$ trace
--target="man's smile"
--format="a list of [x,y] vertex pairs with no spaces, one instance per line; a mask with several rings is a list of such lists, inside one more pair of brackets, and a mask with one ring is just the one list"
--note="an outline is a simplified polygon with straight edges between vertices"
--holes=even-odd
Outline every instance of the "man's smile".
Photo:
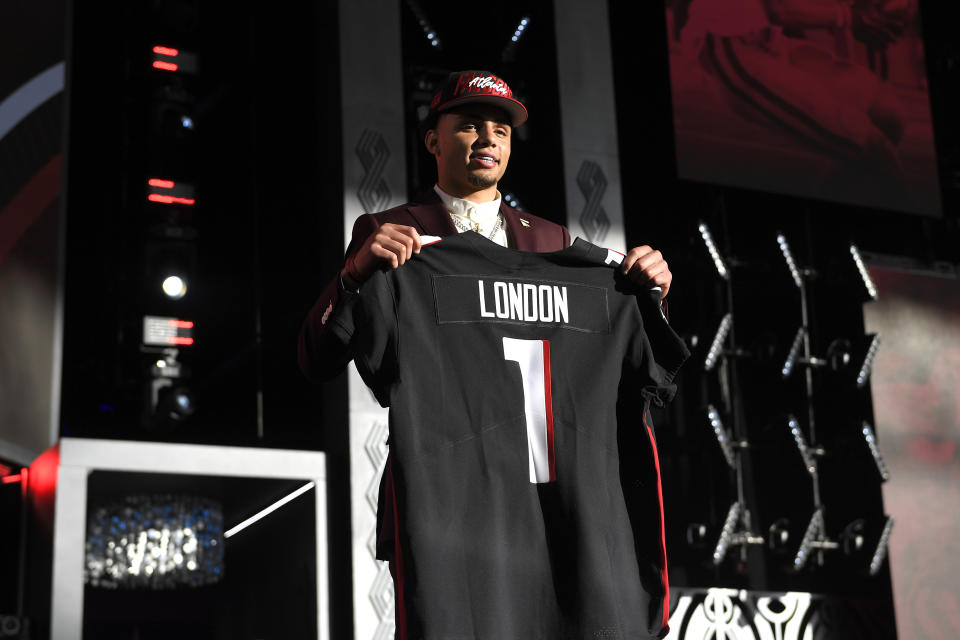
[[476,152],[470,155],[470,166],[478,166],[485,168],[494,168],[498,163],[498,159],[492,154]]

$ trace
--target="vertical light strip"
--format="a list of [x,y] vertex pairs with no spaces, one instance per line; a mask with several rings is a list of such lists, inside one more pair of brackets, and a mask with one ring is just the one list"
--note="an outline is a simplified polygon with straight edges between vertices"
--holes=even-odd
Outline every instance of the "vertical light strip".
[[[344,202],[343,219],[344,248],[349,241],[354,222],[361,214],[383,210],[406,201],[405,133],[409,127],[405,120],[403,86],[404,71],[401,41],[401,3],[375,0],[338,0],[341,99],[343,191]],[[350,473],[350,548],[352,567],[354,640],[394,637],[393,585],[387,565],[376,560],[369,542],[376,529],[376,491],[386,457],[387,413],[368,392],[353,364],[348,367],[348,402]],[[321,87],[327,77],[317,79]]]
[[595,244],[621,251],[626,251],[615,106],[613,70],[607,3],[583,2],[579,0],[554,0],[556,51],[567,214],[567,224],[573,237],[580,236]]

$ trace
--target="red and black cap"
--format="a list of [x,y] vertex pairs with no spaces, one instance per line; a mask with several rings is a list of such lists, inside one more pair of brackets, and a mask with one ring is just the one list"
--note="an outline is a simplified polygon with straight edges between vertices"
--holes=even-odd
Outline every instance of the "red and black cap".
[[426,120],[431,122],[441,113],[464,104],[475,103],[485,103],[502,109],[510,116],[512,127],[518,127],[526,121],[528,116],[527,111],[523,104],[513,96],[513,92],[504,80],[489,71],[469,70],[451,73],[442,88],[433,97]]

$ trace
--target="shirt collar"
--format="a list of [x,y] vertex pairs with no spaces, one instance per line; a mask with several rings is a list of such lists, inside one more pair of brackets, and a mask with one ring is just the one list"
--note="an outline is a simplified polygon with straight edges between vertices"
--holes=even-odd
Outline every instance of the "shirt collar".
[[450,213],[457,216],[465,218],[482,226],[495,219],[499,212],[501,201],[501,194],[497,190],[497,199],[484,203],[476,203],[449,195],[436,184],[434,190]]

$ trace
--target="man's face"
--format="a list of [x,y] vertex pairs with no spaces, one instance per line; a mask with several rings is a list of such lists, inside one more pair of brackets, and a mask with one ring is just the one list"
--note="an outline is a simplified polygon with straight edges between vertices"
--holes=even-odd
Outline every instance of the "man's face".
[[483,104],[471,104],[441,114],[435,128],[427,132],[425,142],[428,149],[436,158],[438,170],[438,183],[444,191],[458,197],[474,196],[484,200],[493,200],[496,196],[496,186],[506,170],[511,150],[511,128],[507,114],[498,108]]

